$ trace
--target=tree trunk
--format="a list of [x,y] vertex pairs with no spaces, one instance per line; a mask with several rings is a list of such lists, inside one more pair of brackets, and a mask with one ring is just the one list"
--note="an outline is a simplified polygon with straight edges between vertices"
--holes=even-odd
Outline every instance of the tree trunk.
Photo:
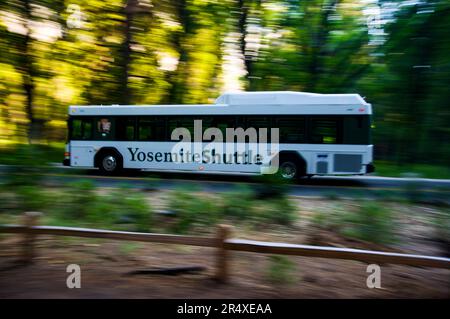
[[308,72],[310,76],[310,78],[305,88],[306,91],[313,92],[317,90],[317,86],[320,79],[320,75],[321,71],[323,50],[327,40],[329,32],[329,21],[328,21],[330,13],[333,12],[331,8],[336,6],[340,0],[332,0],[328,3],[322,7],[322,16],[318,26],[318,30],[315,32],[313,32],[312,40],[311,61],[308,68]]
[[131,31],[133,19],[138,5],[138,0],[127,0],[124,10],[125,15],[124,28],[124,40],[122,44],[121,50],[121,75],[119,81],[120,90],[121,94],[121,99],[120,103],[126,105],[130,104],[131,100],[131,94],[128,81],[130,73],[131,57],[131,53],[132,31]]
[[31,144],[34,138],[34,127],[36,122],[33,105],[34,90],[35,86],[34,81],[35,70],[33,64],[33,58],[30,47],[31,43],[31,36],[30,38],[31,31],[29,28],[29,23],[32,19],[31,12],[31,5],[29,0],[24,0],[24,14],[26,33],[22,41],[19,42],[19,51],[21,55],[21,65],[18,67],[22,76],[22,84],[26,98],[25,109],[28,121],[29,121],[27,132],[28,142]]

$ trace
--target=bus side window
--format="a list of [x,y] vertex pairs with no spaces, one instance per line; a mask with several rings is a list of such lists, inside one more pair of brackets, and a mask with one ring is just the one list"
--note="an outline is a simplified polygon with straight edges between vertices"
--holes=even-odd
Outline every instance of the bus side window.
[[151,135],[152,120],[142,118],[137,121],[139,121],[138,128],[138,140],[143,141],[147,141],[151,140],[152,134]]
[[116,139],[120,141],[131,141],[135,139],[135,118],[131,117],[120,117],[116,119]]
[[338,133],[337,120],[329,119],[311,119],[311,134],[310,138],[312,143],[321,144],[334,144],[338,143]]
[[164,118],[160,117],[146,117],[138,119],[138,140],[143,141],[163,141],[165,137],[165,127]]
[[236,127],[236,117],[232,116],[220,115],[218,115],[213,117],[212,123],[212,127],[216,127],[217,128],[221,131],[223,140],[225,143],[227,139],[227,134],[226,130],[227,128],[231,128],[235,129]]
[[89,118],[77,118],[79,119],[74,119],[72,120],[71,129],[71,133],[70,135],[72,140],[90,140],[92,137],[92,120]]
[[277,119],[275,127],[279,128],[280,139],[280,143],[305,143],[305,119],[302,117],[294,117],[281,117]]
[[113,132],[113,120],[110,118],[106,117],[96,118],[96,120],[95,135],[96,139],[105,140],[109,140],[112,138]]

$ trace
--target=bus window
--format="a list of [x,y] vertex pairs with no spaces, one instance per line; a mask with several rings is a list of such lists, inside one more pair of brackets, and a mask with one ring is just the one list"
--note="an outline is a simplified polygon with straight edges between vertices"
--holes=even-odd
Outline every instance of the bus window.
[[252,127],[256,129],[262,128],[266,128],[270,129],[270,120],[268,117],[258,116],[250,116],[246,117],[246,128],[248,128]]
[[276,123],[275,127],[279,128],[280,139],[280,143],[305,143],[305,119],[302,117],[280,117],[276,119]]
[[310,142],[316,144],[334,144],[338,143],[338,126],[337,120],[333,119],[311,119],[311,129]]
[[226,129],[228,128],[232,128],[234,129],[236,125],[236,118],[233,116],[214,116],[213,119],[211,126],[214,127],[218,128],[221,132],[223,136],[222,136],[224,141],[226,141]]
[[165,125],[164,118],[150,117],[141,117],[138,121],[138,140],[143,141],[163,141],[165,137]]
[[370,144],[370,120],[369,116],[361,115],[356,116],[347,116],[344,118],[343,133],[343,144],[356,144],[365,145]]
[[116,140],[123,141],[131,141],[135,139],[135,118],[133,117],[120,117],[116,118]]
[[107,140],[111,139],[112,135],[113,126],[112,123],[112,119],[107,117],[102,117],[100,118],[96,118],[95,138],[101,140]]
[[71,125],[71,133],[70,135],[72,140],[88,140],[92,139],[92,120],[89,118],[76,118],[78,119],[73,119]]

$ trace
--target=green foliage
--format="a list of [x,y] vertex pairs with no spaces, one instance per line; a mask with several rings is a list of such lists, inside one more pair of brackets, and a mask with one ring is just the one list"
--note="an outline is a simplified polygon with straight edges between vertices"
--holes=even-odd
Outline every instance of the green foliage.
[[404,163],[398,164],[394,162],[380,161],[375,162],[376,171],[376,175],[380,176],[397,177],[403,177],[407,174],[415,174],[419,177],[427,178],[442,179],[450,179],[450,167],[445,165],[416,164]]
[[260,199],[273,198],[281,198],[286,196],[289,190],[290,183],[284,179],[278,174],[263,174],[265,175],[260,175],[253,177],[256,183],[252,185],[254,193],[256,198]]
[[[0,163],[11,166],[4,168],[5,172],[5,183],[7,187],[26,186],[37,186],[41,184],[43,179],[43,174],[48,170],[49,156],[47,153],[48,149],[47,147],[40,145],[30,145],[18,144],[11,148],[8,148],[4,150],[0,150]],[[63,153],[59,154],[62,156]]]
[[281,284],[285,284],[294,282],[295,270],[296,270],[295,263],[291,261],[288,257],[280,255],[270,255],[269,258],[269,264],[267,272],[267,278],[273,283]]
[[[450,30],[450,2],[445,0],[425,1],[412,5],[400,0],[391,18],[389,9],[376,35],[368,30],[368,12],[375,4],[356,0],[262,1],[251,0],[233,1],[188,0],[184,1],[168,1],[150,6],[138,1],[113,0],[109,1],[92,0],[50,1],[28,0],[28,7],[15,0],[7,0],[0,3],[0,10],[7,18],[0,25],[0,142],[37,140],[62,142],[66,135],[67,104],[115,104],[208,103],[225,89],[242,87],[251,90],[289,90],[325,93],[361,93],[374,107],[374,120],[377,126],[373,133],[377,158],[394,162],[392,174],[405,169],[405,163],[423,163],[413,169],[427,176],[449,177],[447,158],[450,153],[449,128],[450,116],[441,102],[450,100],[450,78],[450,43],[444,40]],[[14,25],[20,25],[22,20],[41,24],[56,32],[18,32]],[[15,149],[10,157],[0,151],[0,162],[12,164],[22,162],[20,149]],[[56,155],[35,157],[35,161],[47,158],[59,162],[62,156]],[[79,6],[81,19],[79,26],[73,25],[79,15],[74,6]],[[438,164],[446,169],[441,172],[432,166]]]
[[130,191],[129,187],[124,186],[112,190],[106,194],[100,195],[92,182],[88,180],[80,180],[69,184],[60,198],[57,202],[57,207],[52,211],[56,218],[64,222],[94,225],[101,227],[115,228],[125,230],[146,232],[151,229],[153,217],[153,212],[146,199],[145,195],[135,190]]
[[138,193],[127,195],[123,195],[123,203],[121,207],[126,216],[130,219],[133,225],[134,230],[138,231],[147,232],[149,231],[152,224],[152,217],[153,219],[152,211],[146,200],[145,195]]
[[424,195],[422,190],[423,186],[420,181],[416,181],[412,180],[414,181],[409,181],[404,184],[404,190],[405,196],[408,201],[412,203],[417,203],[421,202],[424,198]]
[[229,217],[235,218],[241,220],[245,220],[252,219],[255,213],[254,204],[254,194],[252,190],[248,187],[241,185],[239,185],[235,191],[230,192],[222,194],[224,216]]
[[329,200],[337,200],[339,199],[339,195],[335,192],[331,191],[329,191],[325,193],[325,198]]
[[85,218],[95,209],[94,207],[98,199],[97,198],[96,189],[94,183],[90,180],[81,180],[67,184],[68,188],[66,193],[65,193],[63,206],[63,214],[69,219],[81,219]]
[[327,214],[321,211],[317,212],[315,212],[313,216],[312,216],[310,220],[313,225],[318,228],[327,228]]
[[15,189],[18,205],[19,210],[24,211],[38,211],[47,208],[49,204],[49,198],[46,193],[36,186],[32,185],[28,185],[26,186],[19,186]]
[[[259,199],[261,189],[254,186],[251,188],[240,185],[237,190],[232,192],[222,194],[224,216],[234,218],[241,220],[256,221],[266,223],[275,223],[283,225],[290,225],[297,219],[297,213],[296,209],[285,194],[285,184],[282,184],[283,186],[277,190],[282,190],[277,194],[268,198],[265,198],[268,196],[262,196],[264,199]],[[264,186],[265,191],[266,190],[271,187],[267,179]],[[274,188],[279,187],[276,184]]]
[[129,255],[131,254],[141,247],[141,245],[140,243],[130,242],[124,242],[126,243],[122,243],[119,247],[120,252],[124,255]]
[[286,196],[281,198],[272,199],[264,201],[261,201],[257,212],[257,217],[261,219],[262,221],[271,223],[275,223],[283,225],[290,225],[296,220],[297,216],[297,212],[294,206]]
[[389,244],[395,241],[396,220],[391,211],[373,201],[366,201],[361,203],[361,204],[356,211],[345,213],[347,214],[342,214],[341,225],[340,230],[344,236],[353,237],[363,240],[379,244]]
[[221,208],[214,198],[202,197],[203,196],[189,191],[191,190],[179,189],[172,192],[169,201],[169,209],[175,213],[177,219],[173,227],[173,230],[178,233],[185,233],[195,225],[211,225],[217,222],[221,215]]

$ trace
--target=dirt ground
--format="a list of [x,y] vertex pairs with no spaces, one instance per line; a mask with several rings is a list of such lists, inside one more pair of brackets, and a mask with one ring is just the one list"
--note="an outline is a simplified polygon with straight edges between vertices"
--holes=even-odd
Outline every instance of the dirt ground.
[[[215,267],[215,249],[208,248],[161,244],[137,243],[79,238],[40,236],[37,245],[37,257],[33,265],[17,266],[15,262],[20,254],[20,235],[0,235],[0,298],[450,298],[450,270],[391,265],[381,265],[381,289],[369,289],[366,284],[367,276],[367,264],[354,261],[301,257],[287,257],[292,263],[288,283],[273,282],[268,275],[271,261],[268,255],[243,252],[231,252],[230,279],[227,284],[218,284],[213,279]],[[263,229],[248,227],[235,228],[234,237],[259,240],[308,244],[317,230],[311,228],[304,216],[318,207],[326,208],[333,204],[322,200],[301,200],[302,218],[291,228],[271,226]],[[428,207],[398,207],[408,212],[402,223],[401,231],[404,239],[391,250],[437,256],[443,255],[441,248],[429,238],[429,229],[419,213]],[[198,273],[173,276],[149,274],[130,275],[130,271],[180,266],[202,266],[206,269]],[[65,285],[68,274],[65,267],[70,264],[78,264],[81,268],[81,289],[70,289]],[[328,239],[328,245],[373,249],[378,247],[364,247],[364,243],[348,241],[326,232],[321,237]]]

